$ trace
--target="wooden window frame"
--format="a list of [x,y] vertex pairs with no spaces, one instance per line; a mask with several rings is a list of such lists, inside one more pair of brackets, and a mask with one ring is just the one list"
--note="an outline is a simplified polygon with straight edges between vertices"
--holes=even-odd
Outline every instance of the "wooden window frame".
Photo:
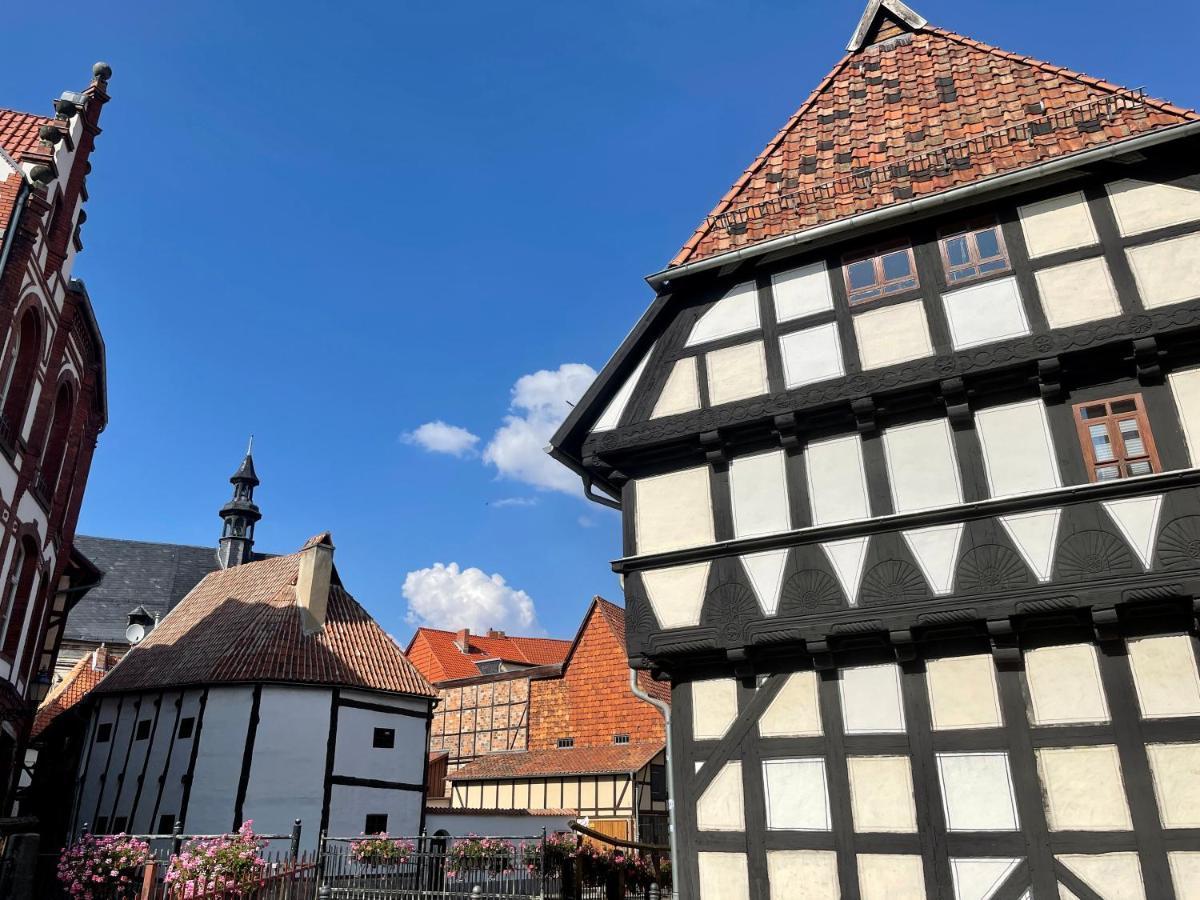
[[[1133,476],[1125,474],[1130,463],[1148,461],[1151,468],[1150,474],[1162,471],[1158,452],[1141,394],[1135,393],[1097,399],[1073,404],[1072,411],[1078,437],[1088,471],[1089,483],[1099,482],[1098,469],[1109,466],[1117,466],[1118,473],[1117,480]],[[1125,443],[1117,426],[1118,420],[1131,417],[1136,420],[1145,451],[1143,455],[1131,456],[1125,453]],[[1088,426],[1103,423],[1108,431],[1109,439],[1114,452],[1114,459],[1107,461],[1097,461]],[[1084,418],[1082,412],[1084,408],[1103,404],[1109,409],[1104,417]],[[1127,413],[1112,413],[1111,406],[1121,401],[1132,401],[1136,409]]]
[[[1012,271],[1012,259],[1007,247],[1001,223],[994,217],[986,217],[968,221],[955,228],[940,230],[938,234],[938,247],[947,287],[953,287],[991,276]],[[1001,257],[990,257],[986,259],[979,257],[977,241],[974,236],[977,232],[995,229]],[[969,263],[956,266],[950,262],[946,245],[947,241],[963,235],[967,236]],[[977,270],[981,265],[995,258],[1001,258],[1005,263],[1004,267],[983,272]],[[975,267],[977,271],[972,275],[957,279],[951,277],[953,270]]]
[[[857,253],[845,255],[842,260],[843,281],[849,306],[853,307],[865,305],[894,297],[920,288],[920,279],[912,244],[905,240],[875,246]],[[855,291],[851,284],[849,269],[851,265],[868,260],[872,260],[877,281],[869,288],[860,288],[859,290],[879,290],[879,294],[872,296],[855,298]],[[889,279],[884,276],[883,257],[902,250],[906,252],[910,266],[910,275]],[[911,277],[912,283],[906,284]],[[889,285],[894,287],[889,291]]]

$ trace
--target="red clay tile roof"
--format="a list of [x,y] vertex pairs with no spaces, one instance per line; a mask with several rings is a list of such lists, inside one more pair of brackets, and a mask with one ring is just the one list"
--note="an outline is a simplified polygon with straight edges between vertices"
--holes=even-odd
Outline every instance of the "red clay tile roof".
[[447,774],[448,781],[469,781],[567,775],[618,774],[638,772],[666,747],[661,743],[635,743],[624,745],[612,745],[566,749],[555,749],[512,752],[494,752],[478,758],[460,769]]
[[117,666],[97,690],[102,693],[142,690],[165,686],[250,682],[276,682],[331,685],[430,696],[435,692],[386,633],[340,584],[331,585],[324,629],[314,634],[305,634],[294,588],[301,553],[256,561],[209,574]]
[[[672,267],[913,198],[920,197],[1100,145],[1200,118],[1195,112],[1162,101],[1126,93],[1116,85],[929,26],[912,32],[884,11],[861,49],[844,56],[725,195],[672,261]],[[947,156],[930,153],[953,145],[961,149]]]
[[456,645],[456,632],[421,627],[417,629],[406,652],[407,657],[431,683],[481,675],[476,663],[483,660],[496,659],[528,665],[551,665],[561,663],[571,647],[571,641],[503,635],[495,637],[469,635],[470,652],[465,653]]
[[41,141],[38,133],[41,127],[50,125],[65,131],[63,122],[55,119],[7,109],[0,109],[0,148],[17,162],[30,158],[40,160],[49,160],[52,156],[50,148]]
[[32,728],[31,738],[35,738],[41,733],[59,716],[76,705],[90,693],[119,661],[119,657],[105,651],[97,650],[82,657],[58,685],[54,686],[39,706]]

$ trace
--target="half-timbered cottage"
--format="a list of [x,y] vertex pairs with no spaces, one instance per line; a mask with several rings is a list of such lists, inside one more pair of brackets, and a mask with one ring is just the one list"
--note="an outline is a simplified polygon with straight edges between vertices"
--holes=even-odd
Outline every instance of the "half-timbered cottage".
[[1195,638],[1200,579],[1200,115],[1167,102],[937,28],[899,0],[871,0],[845,54],[663,270],[649,277],[656,299],[552,441],[552,454],[580,474],[589,497],[623,510],[627,643],[631,661],[672,684],[671,748],[680,895],[693,900],[1097,898],[1195,898],[1200,878],[1200,694]]

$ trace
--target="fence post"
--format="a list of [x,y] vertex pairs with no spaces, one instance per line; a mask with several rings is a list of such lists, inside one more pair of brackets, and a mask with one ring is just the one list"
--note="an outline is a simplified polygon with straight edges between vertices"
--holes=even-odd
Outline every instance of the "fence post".
[[144,866],[142,884],[139,895],[139,900],[153,900],[156,883],[156,878],[157,860],[152,860]]
[[182,848],[182,831],[183,823],[180,821],[176,821],[172,830],[172,855],[179,855]]
[[297,859],[299,852],[302,826],[302,822],[299,818],[294,820],[291,835],[290,855],[293,862]]
[[548,859],[547,828],[543,826],[541,840],[540,868],[541,872],[541,885],[540,889],[541,897],[545,898],[548,888]]
[[648,895],[648,900],[660,900],[660,889],[657,882],[652,882],[649,888]]
[[327,885],[322,885],[318,891],[318,897],[321,900],[331,900],[332,896],[332,889]]

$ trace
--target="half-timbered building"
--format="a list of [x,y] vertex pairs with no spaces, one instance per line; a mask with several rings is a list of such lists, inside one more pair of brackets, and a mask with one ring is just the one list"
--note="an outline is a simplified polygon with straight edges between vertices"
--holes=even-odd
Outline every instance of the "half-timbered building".
[[678,891],[689,900],[1128,898],[1197,898],[1200,869],[1200,691],[1195,639],[1200,581],[1200,116],[1188,109],[934,27],[900,0],[871,0],[843,57],[713,210],[666,269],[649,277],[657,297],[552,441],[552,454],[580,474],[589,497],[623,510],[624,554],[613,566],[624,579],[630,661],[671,683]]

